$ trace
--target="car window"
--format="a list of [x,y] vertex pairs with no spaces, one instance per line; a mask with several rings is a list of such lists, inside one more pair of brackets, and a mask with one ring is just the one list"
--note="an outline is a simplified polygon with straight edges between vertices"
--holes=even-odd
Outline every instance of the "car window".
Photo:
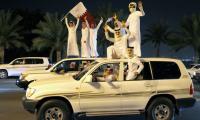
[[43,64],[43,59],[25,59],[25,64]]
[[25,64],[24,59],[19,59],[15,60],[12,64],[15,65],[21,65]]
[[82,60],[78,63],[80,63],[79,66],[79,67],[82,71],[84,69],[91,64],[94,60]]
[[43,59],[35,59],[34,62],[36,64],[43,64],[44,63]]
[[151,62],[152,70],[154,79],[179,79],[181,75],[180,70],[178,66],[175,62],[158,62],[156,61],[154,62],[155,61]]
[[78,60],[74,61],[64,61],[59,64],[56,66],[55,67],[53,71],[55,71],[59,69],[60,70],[64,70],[65,74],[66,73],[70,71],[79,71],[79,62],[81,61],[76,61]]
[[93,81],[94,82],[113,82],[119,80],[119,63],[110,63],[108,64],[104,64],[100,66],[92,73]]
[[[140,74],[134,79],[131,81],[136,80],[152,80],[151,70],[150,67],[149,62],[143,62],[144,67]],[[124,81],[128,73],[128,63],[126,63],[128,62],[124,63]]]
[[73,77],[75,80],[79,80],[91,69],[97,64],[99,63],[95,61],[96,62],[93,62],[85,68],[83,68],[85,69],[79,72],[79,73],[73,76]]
[[25,59],[25,64],[34,64],[34,63],[33,59]]

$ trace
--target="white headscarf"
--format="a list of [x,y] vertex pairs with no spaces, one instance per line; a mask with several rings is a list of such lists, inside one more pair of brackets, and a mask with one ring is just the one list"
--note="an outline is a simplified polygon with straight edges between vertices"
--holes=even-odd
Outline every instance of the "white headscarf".
[[[129,10],[132,14],[132,12],[136,11],[137,3],[133,2],[131,2],[128,7],[129,7]],[[136,8],[130,8],[133,4],[135,7]]]

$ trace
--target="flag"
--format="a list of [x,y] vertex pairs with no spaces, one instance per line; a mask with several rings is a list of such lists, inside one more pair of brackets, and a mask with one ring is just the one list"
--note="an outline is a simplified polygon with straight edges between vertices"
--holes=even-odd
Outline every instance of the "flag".
[[79,18],[83,21],[84,21],[84,18],[87,17],[87,20],[90,26],[92,22],[93,24],[94,22],[94,18],[88,11],[82,2],[79,2],[76,6],[71,9],[69,13],[71,13],[74,17]]
[[79,2],[75,7],[70,10],[70,12],[74,17],[78,18],[85,14],[87,11],[87,10],[82,2]]

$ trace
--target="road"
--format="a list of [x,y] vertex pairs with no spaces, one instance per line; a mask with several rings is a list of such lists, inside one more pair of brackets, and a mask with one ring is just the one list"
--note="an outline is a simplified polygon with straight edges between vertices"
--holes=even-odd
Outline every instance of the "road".
[[[6,80],[0,80],[0,120],[35,120],[35,115],[31,114],[23,109],[23,107],[21,103],[21,99],[25,94],[24,90],[19,88],[15,85],[15,79],[8,79]],[[200,102],[199,100],[193,108],[186,109],[183,111],[182,111],[180,116],[177,116],[175,120],[200,120],[200,114],[199,116],[200,110]],[[115,117],[111,116],[107,117],[92,117],[86,119],[88,120],[108,120],[112,119],[119,120],[144,120],[144,116],[140,115],[136,115],[132,116],[119,116]]]

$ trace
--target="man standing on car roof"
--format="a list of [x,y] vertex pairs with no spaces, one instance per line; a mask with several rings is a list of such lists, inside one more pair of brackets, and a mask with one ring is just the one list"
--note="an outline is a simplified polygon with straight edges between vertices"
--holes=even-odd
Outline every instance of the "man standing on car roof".
[[140,17],[145,15],[145,13],[143,9],[143,6],[141,1],[138,2],[138,7],[140,11],[136,11],[137,4],[135,2],[131,2],[129,5],[129,8],[130,14],[126,22],[126,26],[129,27],[129,32],[130,30],[131,34],[129,38],[129,45],[132,47],[134,47],[134,54],[135,54],[139,57],[141,57],[141,40],[140,25]]
[[119,27],[115,27],[115,34],[114,36],[116,37],[112,38],[110,37],[108,33],[108,29],[106,24],[105,27],[105,35],[107,40],[109,40],[109,41],[114,43],[114,45],[109,46],[107,49],[107,58],[125,58],[126,51],[127,45],[127,41],[130,34],[129,30],[126,28],[125,27],[126,33],[127,34],[122,35],[121,30],[121,28]]

